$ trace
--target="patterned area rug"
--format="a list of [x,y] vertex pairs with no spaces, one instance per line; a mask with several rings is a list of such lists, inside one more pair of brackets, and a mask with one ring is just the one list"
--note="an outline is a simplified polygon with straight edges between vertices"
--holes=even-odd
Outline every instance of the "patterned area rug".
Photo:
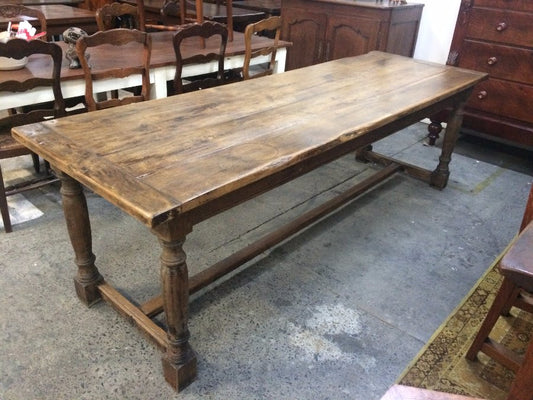
[[[478,360],[474,362],[466,360],[464,356],[469,347],[492,303],[496,293],[500,286],[502,278],[495,267],[501,255],[487,271],[463,300],[436,332],[399,378],[398,383],[405,385],[451,393],[483,398],[489,400],[504,400],[514,377],[513,373],[483,354],[478,354]],[[513,308],[509,317],[501,317],[492,332],[490,336],[503,343],[509,348],[523,354],[533,332],[533,315]]]

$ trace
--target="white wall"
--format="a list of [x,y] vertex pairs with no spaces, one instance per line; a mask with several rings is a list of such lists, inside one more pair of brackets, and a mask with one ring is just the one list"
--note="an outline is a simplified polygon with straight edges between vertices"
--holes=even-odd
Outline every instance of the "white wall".
[[461,0],[408,0],[408,2],[419,3],[425,3],[418,35],[417,44],[415,49],[414,58],[445,64],[447,59],[454,30]]

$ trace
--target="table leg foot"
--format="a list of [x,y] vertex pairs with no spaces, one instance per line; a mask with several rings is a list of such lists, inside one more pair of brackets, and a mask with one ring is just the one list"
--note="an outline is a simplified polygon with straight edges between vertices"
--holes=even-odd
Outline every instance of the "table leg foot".
[[439,189],[444,189],[446,186],[450,175],[449,171],[433,171],[430,177],[430,185]]
[[190,355],[186,361],[179,364],[174,363],[167,354],[162,358],[163,372],[166,381],[178,392],[182,390],[195,380],[197,375],[197,361],[191,348],[190,351]]
[[368,145],[368,146],[363,147],[355,151],[355,157],[356,161],[363,162],[363,163],[367,163],[370,161],[366,158],[366,154],[371,151],[372,151],[372,145]]
[[88,279],[80,278],[79,274],[74,278],[74,282],[76,293],[79,299],[85,304],[89,307],[98,302],[102,299],[101,295],[98,289],[98,285],[103,282],[103,279],[96,269],[96,274],[93,273],[92,277]]

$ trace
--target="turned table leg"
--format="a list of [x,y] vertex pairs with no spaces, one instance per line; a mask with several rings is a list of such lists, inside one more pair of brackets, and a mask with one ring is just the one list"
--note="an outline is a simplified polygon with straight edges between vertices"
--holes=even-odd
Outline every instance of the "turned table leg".
[[439,138],[440,133],[443,129],[441,123],[437,118],[431,117],[430,118],[430,123],[428,126],[428,143],[430,146],[434,146],[436,142]]
[[164,377],[174,389],[179,391],[187,386],[195,379],[197,374],[196,357],[189,343],[188,316],[189,287],[188,280],[188,271],[185,252],[182,247],[186,236],[176,239],[159,235],[159,241],[162,247],[161,262],[161,278],[164,306],[163,306],[166,317],[168,344],[166,353],[162,360]]
[[451,155],[459,134],[462,123],[466,101],[470,92],[470,90],[456,105],[453,109],[448,120],[442,145],[442,149],[437,168],[432,173],[430,179],[430,184],[438,188],[443,189],[447,184],[450,173],[449,168],[449,164],[451,160]]
[[63,209],[70,239],[75,255],[75,262],[78,267],[78,271],[74,280],[76,292],[78,296],[86,305],[90,306],[100,300],[101,296],[97,288],[98,285],[104,281],[95,265],[95,256],[92,251],[92,243],[91,230],[86,199],[81,184],[63,172],[57,171],[57,175],[61,181],[61,190]]

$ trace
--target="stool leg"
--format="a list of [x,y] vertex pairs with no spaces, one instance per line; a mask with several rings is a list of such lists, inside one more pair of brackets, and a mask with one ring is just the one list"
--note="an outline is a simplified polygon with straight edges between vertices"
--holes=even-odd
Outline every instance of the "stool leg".
[[489,336],[492,329],[500,316],[503,309],[504,309],[515,292],[516,286],[508,279],[505,277],[492,305],[475,338],[465,357],[469,360],[474,361],[483,344]]

